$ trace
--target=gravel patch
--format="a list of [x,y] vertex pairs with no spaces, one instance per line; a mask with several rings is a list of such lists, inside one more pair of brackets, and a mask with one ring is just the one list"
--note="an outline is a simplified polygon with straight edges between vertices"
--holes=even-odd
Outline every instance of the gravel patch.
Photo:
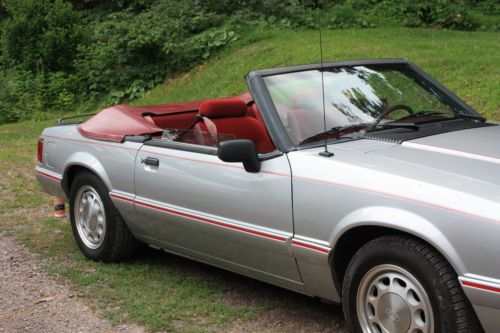
[[57,283],[42,270],[40,262],[23,246],[18,244],[11,239],[0,234],[0,332],[14,333],[19,332],[109,332],[144,333],[144,328],[133,325],[127,325],[113,326],[106,320],[98,317],[95,313],[66,286]]

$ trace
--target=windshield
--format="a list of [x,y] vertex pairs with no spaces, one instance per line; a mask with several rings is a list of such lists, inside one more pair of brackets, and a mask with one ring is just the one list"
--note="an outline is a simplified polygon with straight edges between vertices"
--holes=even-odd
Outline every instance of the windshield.
[[[352,128],[351,132],[362,131],[371,124],[379,123],[384,124],[397,121],[415,122],[454,118],[456,114],[471,114],[452,101],[447,95],[433,87],[410,68],[403,66],[372,65],[348,67],[328,68],[324,70],[324,88],[326,130],[334,128]],[[306,71],[267,76],[263,78],[281,121],[293,143],[297,145],[325,131],[323,108],[322,78],[319,70]]]

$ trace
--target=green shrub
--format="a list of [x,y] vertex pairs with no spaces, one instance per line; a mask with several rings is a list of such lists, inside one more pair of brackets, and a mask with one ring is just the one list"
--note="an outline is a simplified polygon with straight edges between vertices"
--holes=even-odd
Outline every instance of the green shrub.
[[156,4],[149,9],[138,14],[128,11],[110,14],[100,21],[89,25],[89,43],[80,46],[75,66],[78,77],[81,77],[81,90],[96,95],[107,95],[112,92],[111,101],[137,98],[172,74],[186,70],[206,59],[215,51],[236,40],[236,32],[221,26],[224,22],[216,13],[205,14],[200,6],[194,1],[190,3],[186,1],[182,3],[167,2]]
[[[64,112],[79,106],[100,103],[119,103],[136,98],[174,74],[188,70],[227,47],[243,45],[265,37],[268,31],[279,29],[318,29],[318,0],[312,0],[47,0],[0,0],[0,123],[29,118],[33,113],[41,114],[48,110]],[[465,30],[500,30],[500,4],[494,0],[320,0],[323,29],[344,29],[386,26],[432,27]]]
[[0,123],[13,122],[29,118],[34,113],[41,110],[43,106],[42,103],[41,82],[31,72],[22,70],[9,70],[4,72],[0,72],[0,85],[3,89],[0,89]]
[[465,7],[455,4],[451,1],[444,0],[442,1],[431,1],[409,2],[402,12],[402,16],[404,17],[404,25],[411,27],[433,27],[446,28],[458,30],[474,30],[477,25],[469,15]]
[[2,48],[3,62],[9,66],[18,66],[25,70],[38,73],[45,70],[52,71],[62,70],[66,71],[72,68],[76,47],[80,39],[77,13],[73,11],[71,4],[62,0],[51,1],[47,0],[5,0],[4,5],[8,15],[4,20],[2,27],[2,33],[0,44]]
[[335,6],[331,13],[331,18],[327,27],[333,29],[363,28],[368,27],[372,27],[376,25],[370,22],[360,14],[360,12],[354,8],[351,4],[346,4],[342,5]]

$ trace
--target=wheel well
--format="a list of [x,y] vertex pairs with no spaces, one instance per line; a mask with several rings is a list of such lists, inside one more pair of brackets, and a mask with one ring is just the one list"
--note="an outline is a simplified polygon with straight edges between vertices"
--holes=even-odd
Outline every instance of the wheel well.
[[89,172],[95,174],[92,170],[84,166],[78,165],[74,165],[69,167],[67,171],[65,173],[63,183],[63,188],[67,197],[69,198],[69,193],[71,189],[71,186],[77,174],[81,172]]
[[341,294],[343,280],[349,263],[356,252],[366,243],[376,238],[387,235],[401,235],[413,238],[423,242],[438,252],[441,252],[424,240],[416,236],[396,229],[374,226],[363,226],[361,227],[356,227],[343,234],[337,242],[333,252],[332,263],[332,271],[335,284],[340,296]]

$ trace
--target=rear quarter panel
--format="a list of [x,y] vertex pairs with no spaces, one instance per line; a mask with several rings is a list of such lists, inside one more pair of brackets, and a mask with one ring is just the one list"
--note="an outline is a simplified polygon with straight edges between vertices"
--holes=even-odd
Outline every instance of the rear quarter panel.
[[134,163],[137,152],[142,144],[130,142],[118,143],[108,142],[90,139],[84,137],[78,133],[76,126],[72,125],[67,125],[48,128],[44,130],[41,136],[44,141],[44,162],[40,165],[37,170],[47,171],[51,174],[55,175],[62,179],[61,187],[67,181],[68,173],[71,167],[80,166],[88,169],[95,173],[105,184],[111,192],[113,190],[130,194],[134,194]]

